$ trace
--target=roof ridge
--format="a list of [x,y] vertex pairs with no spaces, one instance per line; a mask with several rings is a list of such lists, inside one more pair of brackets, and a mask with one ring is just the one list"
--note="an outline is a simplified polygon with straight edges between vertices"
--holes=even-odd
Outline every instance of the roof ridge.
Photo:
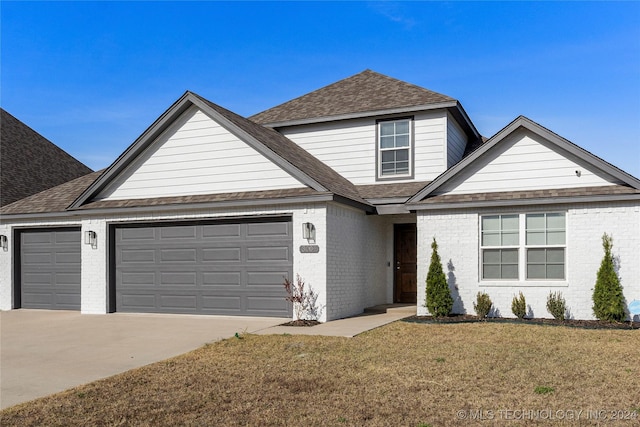
[[261,124],[285,122],[335,116],[341,116],[347,114],[380,111],[397,108],[421,106],[456,101],[455,99],[432,90],[379,73],[369,69],[363,71],[312,91],[253,115],[249,119]]

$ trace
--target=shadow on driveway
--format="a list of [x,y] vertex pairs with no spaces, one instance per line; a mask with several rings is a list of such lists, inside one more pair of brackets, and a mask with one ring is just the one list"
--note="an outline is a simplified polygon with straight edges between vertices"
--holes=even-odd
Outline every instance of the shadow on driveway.
[[41,397],[191,351],[207,343],[233,336],[237,332],[256,332],[285,322],[290,319],[273,318],[184,315],[129,314],[87,315],[74,311],[30,310],[19,309],[0,313],[0,409]]

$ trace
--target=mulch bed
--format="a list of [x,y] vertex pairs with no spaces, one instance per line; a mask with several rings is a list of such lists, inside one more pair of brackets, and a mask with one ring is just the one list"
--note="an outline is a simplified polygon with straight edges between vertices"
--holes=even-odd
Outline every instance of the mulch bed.
[[500,318],[496,317],[492,318],[481,319],[476,316],[465,314],[455,314],[450,316],[438,318],[431,316],[413,316],[403,319],[404,322],[417,323],[445,324],[452,323],[477,323],[481,322],[500,323],[525,324],[551,326],[563,326],[587,329],[640,329],[640,322],[607,322],[596,320],[577,320],[569,319],[562,321],[554,319],[535,318],[531,319]]
[[315,320],[295,320],[279,325],[282,326],[286,326],[305,327],[309,327],[314,326],[320,324],[320,322]]

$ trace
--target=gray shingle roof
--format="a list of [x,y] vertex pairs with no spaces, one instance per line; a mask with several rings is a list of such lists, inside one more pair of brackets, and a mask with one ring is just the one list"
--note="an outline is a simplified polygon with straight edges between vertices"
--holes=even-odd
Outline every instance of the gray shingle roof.
[[69,205],[90,185],[98,178],[103,171],[97,171],[57,186],[32,195],[0,208],[0,214],[4,215],[13,214],[46,213],[64,212]]
[[389,77],[370,70],[365,71],[259,113],[249,118],[254,121],[261,124],[270,124],[290,121],[386,110],[399,108],[420,106],[445,102],[455,102],[455,99],[406,82]]
[[384,198],[407,197],[412,196],[427,185],[429,184],[429,181],[419,181],[415,182],[394,183],[384,184],[358,185],[356,187],[362,198],[367,199],[380,199]]
[[607,186],[587,187],[555,189],[530,190],[526,191],[491,192],[466,194],[449,194],[433,196],[414,204],[417,205],[450,204],[459,203],[482,202],[512,201],[537,199],[560,198],[574,198],[594,196],[623,195],[640,195],[640,191],[631,187],[620,185],[611,185]]
[[71,156],[3,109],[0,109],[0,206],[4,206],[23,198],[92,172],[89,168]]

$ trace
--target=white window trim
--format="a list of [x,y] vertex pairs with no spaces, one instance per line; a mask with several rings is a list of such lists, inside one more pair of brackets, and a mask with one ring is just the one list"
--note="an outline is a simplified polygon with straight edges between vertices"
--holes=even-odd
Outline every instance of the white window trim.
[[[555,210],[541,210],[543,211],[520,212],[510,212],[488,213],[478,214],[477,228],[478,236],[478,281],[480,286],[515,286],[538,287],[567,287],[570,279],[569,274],[569,260],[570,256],[569,251],[569,216],[567,211]],[[518,252],[518,279],[483,279],[483,249],[504,249],[517,248],[514,246],[482,246],[482,217],[489,216],[503,216],[505,215],[518,215],[519,219],[519,245],[517,246]],[[541,213],[548,214],[559,213],[563,213],[565,218],[565,241],[564,245],[526,245],[526,214],[539,214]],[[529,248],[549,248],[551,247],[560,247],[565,249],[564,268],[564,279],[526,279],[526,250]]]
[[[414,176],[414,117],[397,117],[395,118],[376,120],[376,179],[380,181],[413,178]],[[406,148],[394,148],[385,149],[381,148],[381,126],[383,123],[398,122],[402,121],[407,121],[409,124],[409,146],[407,147],[408,155],[408,172],[405,174],[396,174],[382,175],[382,153],[385,151],[402,150]]]

